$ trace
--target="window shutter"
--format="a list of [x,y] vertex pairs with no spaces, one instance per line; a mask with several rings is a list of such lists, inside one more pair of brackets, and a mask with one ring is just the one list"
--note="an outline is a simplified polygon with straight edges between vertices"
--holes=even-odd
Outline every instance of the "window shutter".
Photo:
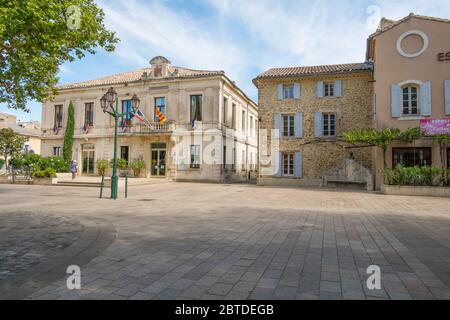
[[322,137],[323,133],[323,114],[319,112],[316,112],[314,118],[315,118],[314,122],[315,126],[315,137]]
[[446,80],[445,83],[445,113],[446,115],[450,115],[450,80]]
[[277,90],[278,94],[278,100],[282,100],[283,98],[283,86],[282,84],[278,84]]
[[391,108],[392,116],[393,118],[397,118],[401,117],[402,113],[401,107],[402,105],[402,94],[401,87],[398,85],[394,84],[391,88]]
[[297,178],[302,178],[302,156],[300,152],[296,152],[295,154],[294,165],[294,176]]
[[303,114],[301,113],[296,113],[294,121],[295,123],[295,137],[298,138],[302,138],[303,136]]
[[421,98],[420,96],[421,102],[421,107],[420,105],[421,115],[424,116],[431,116],[432,111],[431,110],[431,82],[426,82],[421,85],[420,90]]
[[282,124],[282,117],[280,113],[276,113],[274,117],[274,127],[275,131],[274,138],[276,139],[280,139],[281,130]]
[[300,99],[301,93],[301,88],[300,83],[295,83],[294,86],[294,99]]
[[275,152],[274,166],[275,174],[276,177],[281,177],[282,173],[282,156],[281,152],[277,151],[279,152]]
[[337,97],[341,97],[342,95],[342,81],[340,80],[336,80],[335,83],[335,96]]
[[317,97],[321,97],[320,98],[324,96],[324,85],[323,81],[318,81],[317,84]]

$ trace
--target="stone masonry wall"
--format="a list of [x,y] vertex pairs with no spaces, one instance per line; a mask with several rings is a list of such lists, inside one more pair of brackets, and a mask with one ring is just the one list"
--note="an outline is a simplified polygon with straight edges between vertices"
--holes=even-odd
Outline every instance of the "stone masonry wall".
[[[373,92],[370,72],[362,72],[334,76],[283,78],[255,80],[259,91],[259,112],[261,129],[274,129],[274,117],[275,113],[288,114],[303,112],[303,138],[280,138],[280,152],[292,152],[301,151],[303,159],[303,179],[319,179],[329,170],[341,164],[344,158],[352,152],[356,161],[363,161],[363,165],[372,171],[372,148],[352,149],[347,149],[335,143],[310,143],[316,140],[314,136],[314,113],[319,112],[332,112],[337,114],[336,129],[337,138],[342,137],[342,133],[353,128],[367,128],[372,127],[372,102]],[[342,97],[318,98],[316,94],[317,81],[333,81],[342,79]],[[291,99],[277,100],[277,85],[280,83],[286,84],[301,83],[301,96],[299,100]],[[270,149],[270,130],[268,130],[268,142]]]

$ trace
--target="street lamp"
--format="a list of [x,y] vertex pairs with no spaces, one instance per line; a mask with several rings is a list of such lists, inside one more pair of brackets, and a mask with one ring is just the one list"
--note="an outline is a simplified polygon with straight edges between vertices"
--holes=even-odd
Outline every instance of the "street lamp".
[[128,111],[128,110],[122,113],[119,113],[119,104],[117,92],[111,87],[100,100],[101,107],[104,113],[110,114],[114,119],[114,145],[113,168],[113,172],[111,180],[111,199],[118,199],[118,187],[117,164],[117,134],[118,120],[130,114],[136,113],[138,109],[140,104],[140,100],[137,95],[133,95],[132,100],[132,112]]

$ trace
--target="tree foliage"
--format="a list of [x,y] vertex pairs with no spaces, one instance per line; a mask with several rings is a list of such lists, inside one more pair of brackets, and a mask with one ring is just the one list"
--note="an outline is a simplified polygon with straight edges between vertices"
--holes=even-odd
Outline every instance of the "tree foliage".
[[13,158],[18,157],[21,153],[23,144],[28,141],[28,138],[21,136],[17,134],[10,128],[4,128],[0,130],[0,156],[4,156],[5,163],[8,157]]
[[74,109],[72,101],[70,101],[68,109],[68,114],[67,123],[64,136],[63,153],[63,157],[67,164],[68,165],[71,163],[72,159],[73,138],[74,134]]
[[343,136],[346,141],[351,144],[359,144],[357,143],[380,147],[385,151],[391,141],[398,139],[401,133],[400,129],[396,128],[385,128],[379,131],[372,128],[368,129],[356,129],[350,130],[344,133]]
[[26,102],[33,99],[41,102],[57,92],[55,88],[58,81],[57,75],[59,66],[65,62],[83,58],[87,53],[95,54],[98,47],[102,47],[108,51],[113,51],[118,40],[113,32],[107,30],[104,24],[104,12],[91,0],[2,0],[0,7],[0,103],[6,103],[11,108],[26,110]]

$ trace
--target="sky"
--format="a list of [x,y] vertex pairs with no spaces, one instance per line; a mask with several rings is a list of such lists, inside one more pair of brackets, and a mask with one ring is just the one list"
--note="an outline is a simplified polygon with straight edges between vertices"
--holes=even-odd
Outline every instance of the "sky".
[[[257,75],[272,67],[282,67],[361,62],[365,59],[366,39],[376,28],[381,18],[400,19],[412,12],[419,14],[450,19],[450,1],[446,0],[279,0],[95,0],[105,13],[105,23],[108,29],[116,32],[120,42],[117,46],[115,52],[109,53],[100,48],[95,55],[89,55],[80,60],[62,65],[59,72],[60,84],[96,79],[100,77],[133,70],[148,66],[151,58],[161,55],[169,59],[175,66],[207,70],[223,70],[249,96],[257,103],[257,91],[252,82]],[[0,111],[15,114],[20,121],[41,120],[41,103],[30,101],[28,106],[30,113],[12,110],[0,104]]]

